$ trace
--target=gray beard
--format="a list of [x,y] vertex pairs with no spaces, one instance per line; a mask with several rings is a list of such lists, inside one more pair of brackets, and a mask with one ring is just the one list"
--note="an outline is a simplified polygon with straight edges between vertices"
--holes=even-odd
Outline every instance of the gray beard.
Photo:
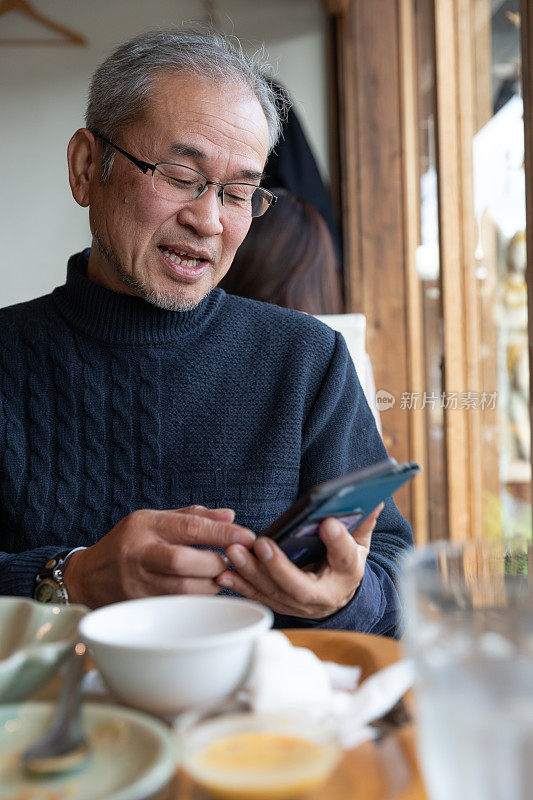
[[92,231],[94,242],[101,255],[113,268],[123,283],[134,291],[136,295],[140,297],[155,307],[168,311],[183,312],[191,310],[197,306],[204,298],[194,300],[186,297],[183,288],[178,286],[174,291],[163,291],[151,289],[143,282],[133,277],[125,271],[115,253],[104,246],[96,231]]

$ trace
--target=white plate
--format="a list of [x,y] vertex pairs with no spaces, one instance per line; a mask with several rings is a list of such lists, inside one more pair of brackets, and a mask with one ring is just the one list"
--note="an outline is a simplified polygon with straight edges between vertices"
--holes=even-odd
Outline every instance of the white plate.
[[102,800],[140,800],[154,793],[170,780],[175,770],[170,733],[163,723],[143,713],[115,706],[88,702],[83,708],[84,727],[91,746],[91,755],[85,764],[76,771],[52,778],[31,778],[24,774],[19,765],[20,754],[43,733],[56,707],[50,703],[26,703],[22,704],[0,705],[0,800]]

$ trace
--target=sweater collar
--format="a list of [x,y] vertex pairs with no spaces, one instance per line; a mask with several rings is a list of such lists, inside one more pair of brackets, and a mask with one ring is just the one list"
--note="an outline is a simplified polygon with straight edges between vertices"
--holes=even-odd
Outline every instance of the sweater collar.
[[160,309],[140,298],[111,291],[92,282],[87,277],[88,250],[71,257],[68,262],[66,283],[53,291],[52,296],[60,310],[73,325],[92,337],[114,344],[154,344],[170,341],[187,333],[196,332],[205,327],[218,309],[225,292],[216,287],[191,311],[177,312]]

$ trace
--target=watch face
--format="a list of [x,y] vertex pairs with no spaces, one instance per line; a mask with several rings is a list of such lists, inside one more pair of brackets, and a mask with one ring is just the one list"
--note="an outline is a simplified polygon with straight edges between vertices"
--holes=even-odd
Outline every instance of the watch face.
[[49,580],[45,579],[39,583],[35,590],[34,596],[37,601],[45,603],[57,603],[62,602],[58,586]]

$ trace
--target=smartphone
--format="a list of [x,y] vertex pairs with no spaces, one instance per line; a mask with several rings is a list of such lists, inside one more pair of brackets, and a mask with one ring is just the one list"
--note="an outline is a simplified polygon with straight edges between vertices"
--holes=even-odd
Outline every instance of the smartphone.
[[383,501],[422,469],[415,461],[398,465],[394,459],[390,458],[335,479],[325,482],[307,491],[284,513],[259,535],[272,538],[292,562],[302,568],[318,570],[326,557],[326,548],[318,534],[319,524],[327,517],[337,517],[351,532]]

